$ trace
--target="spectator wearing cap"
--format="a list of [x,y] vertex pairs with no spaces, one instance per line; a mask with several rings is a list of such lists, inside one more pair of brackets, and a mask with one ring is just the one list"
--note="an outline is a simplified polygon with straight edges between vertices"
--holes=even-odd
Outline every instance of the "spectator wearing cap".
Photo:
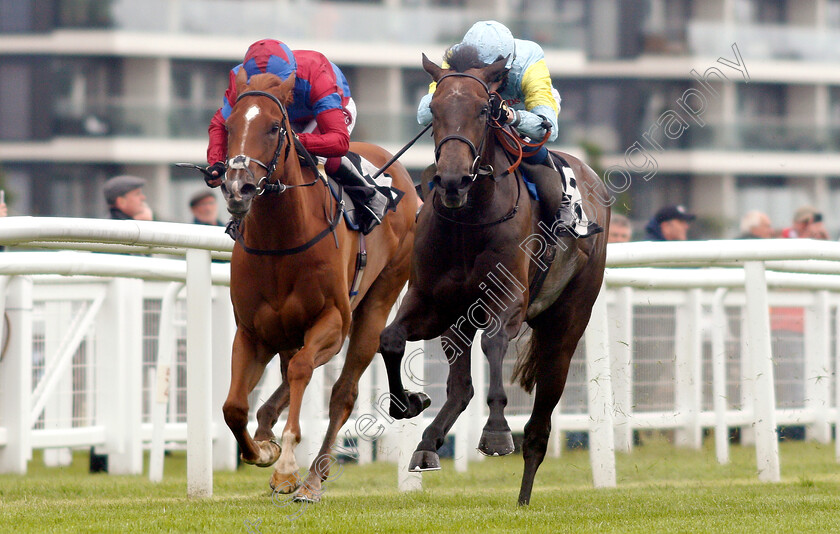
[[189,206],[193,216],[193,223],[197,224],[215,226],[224,226],[224,223],[218,219],[218,204],[215,196],[213,192],[205,189],[194,194],[190,199]]
[[608,238],[608,243],[630,242],[632,235],[632,228],[630,220],[625,216],[618,214],[611,214]]
[[121,175],[109,179],[105,183],[103,190],[104,195],[110,211],[110,218],[118,220],[130,220],[136,218],[144,212],[144,206],[146,198],[141,188],[147,183],[145,179],[136,176],[126,175]]
[[795,211],[792,226],[782,230],[781,237],[786,238],[799,238],[828,239],[828,234],[823,221],[823,215],[814,206],[802,206]]
[[690,213],[681,205],[670,205],[662,208],[654,215],[645,227],[647,234],[646,239],[652,241],[680,241],[687,240],[687,234],[689,227],[689,223],[695,219],[696,215]]

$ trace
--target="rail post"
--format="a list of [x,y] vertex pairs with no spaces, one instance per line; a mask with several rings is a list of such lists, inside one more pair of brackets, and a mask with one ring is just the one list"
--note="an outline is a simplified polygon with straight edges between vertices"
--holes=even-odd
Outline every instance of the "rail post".
[[588,410],[590,419],[589,442],[591,467],[595,487],[616,487],[616,477],[613,417],[614,406],[610,372],[611,361],[609,355],[608,322],[606,300],[606,286],[602,284],[601,290],[593,307],[590,320],[585,332],[586,360],[586,371],[588,387]]
[[213,466],[214,470],[236,471],[238,451],[236,440],[224,421],[222,407],[227,396],[230,383],[232,343],[236,328],[231,304],[229,287],[220,285],[213,288],[214,292],[212,307],[212,360],[212,404],[211,409],[215,439],[213,445]]
[[32,281],[30,277],[16,276],[11,278],[0,276],[0,290],[8,287],[8,291],[0,291],[0,295],[5,295],[5,311],[9,319],[9,330],[6,334],[9,338],[8,350],[0,362],[0,409],[3,415],[2,419],[6,434],[6,443],[0,447],[0,472],[6,473],[25,474],[27,469],[27,463],[31,456],[31,438],[32,422],[30,416],[32,391]]
[[630,452],[633,444],[632,436],[633,432],[632,426],[630,421],[632,409],[632,388],[633,318],[633,289],[629,287],[621,287],[614,292],[616,298],[613,306],[614,314],[614,320],[609,323],[613,326],[610,330],[610,355],[612,360],[611,373],[611,381],[614,393],[615,411],[615,449],[622,452]]
[[753,407],[757,464],[759,480],[767,482],[778,482],[780,478],[779,454],[776,423],[774,378],[765,265],[760,261],[748,261],[744,263],[747,321],[746,344],[751,365],[749,376],[753,381],[754,401]]
[[712,308],[712,316],[711,351],[713,382],[712,386],[713,402],[715,417],[715,447],[717,461],[721,464],[729,464],[729,452],[728,427],[726,421],[727,398],[726,363],[726,352],[725,337],[727,328],[724,301],[727,292],[726,288],[719,288],[715,293]]
[[830,397],[830,379],[831,375],[830,352],[830,308],[828,291],[823,290],[816,292],[813,305],[806,308],[805,315],[804,388],[805,408],[814,412],[814,422],[806,426],[807,437],[827,445],[831,440],[831,429],[827,414],[831,406]]
[[698,417],[701,410],[702,390],[702,343],[699,326],[702,322],[701,289],[694,288],[687,291],[685,305],[677,309],[676,369],[676,391],[677,411],[686,417],[685,425],[676,431],[676,444],[698,449],[702,446],[702,432]]
[[212,320],[211,277],[211,256],[208,250],[191,249],[186,252],[187,322],[187,474],[187,497],[211,497],[213,492],[212,423],[212,337],[210,332],[213,328]]

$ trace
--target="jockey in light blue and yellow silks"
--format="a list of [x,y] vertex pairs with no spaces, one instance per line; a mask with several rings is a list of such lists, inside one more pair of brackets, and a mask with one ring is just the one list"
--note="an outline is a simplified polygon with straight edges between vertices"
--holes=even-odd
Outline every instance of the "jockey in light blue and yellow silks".
[[[461,46],[470,46],[476,49],[479,60],[488,65],[502,58],[507,58],[507,70],[506,80],[498,90],[508,109],[506,123],[516,130],[520,135],[534,141],[542,141],[548,129],[548,142],[556,140],[558,133],[558,118],[561,100],[559,93],[553,86],[542,48],[536,42],[515,39],[508,28],[496,21],[481,21],[473,25],[465,35],[462,41],[449,49],[444,58],[443,69],[449,68],[447,58]],[[557,234],[578,237],[587,237],[603,230],[594,222],[586,221],[580,203],[580,194],[557,169],[547,149],[543,146],[530,152],[526,150],[522,165],[526,174],[536,185],[544,211],[554,216],[549,218],[553,228],[558,228]],[[433,82],[427,95],[422,98],[418,107],[417,120],[423,126],[433,121],[430,105],[437,84]]]

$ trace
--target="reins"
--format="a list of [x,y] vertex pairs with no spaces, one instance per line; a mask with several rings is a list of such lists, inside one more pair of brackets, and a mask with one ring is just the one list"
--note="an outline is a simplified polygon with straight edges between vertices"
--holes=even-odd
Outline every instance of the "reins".
[[[264,91],[247,91],[238,96],[236,103],[247,96],[260,96],[270,98],[279,108],[283,117],[278,142],[271,162],[267,165],[254,158],[241,154],[230,159],[227,163],[228,168],[246,170],[255,181],[255,176],[248,165],[253,162],[266,169],[267,174],[259,179],[257,186],[259,197],[267,192],[279,195],[290,189],[301,187],[310,187],[321,181],[327,188],[326,192],[331,209],[333,204],[333,199],[326,182],[316,169],[314,178],[310,183],[285,185],[281,182],[269,182],[275,171],[279,156],[285,144],[284,162],[288,157],[291,149],[290,132],[285,126],[288,121],[286,110],[280,100],[272,94]],[[334,232],[340,221],[345,209],[344,201],[337,202],[337,209],[329,210],[325,205],[325,214],[327,218],[328,227],[302,245],[283,249],[259,249],[247,246],[244,241],[244,236],[239,227],[241,220],[237,219],[231,219],[226,228],[226,233],[239,244],[246,253],[263,256],[278,256],[293,255],[307,250],[331,233],[333,233],[337,249],[339,246],[338,239]],[[335,211],[334,216],[330,219],[329,211]]]
[[[496,111],[488,116],[483,134],[478,147],[469,139],[463,136],[456,134],[446,136],[435,146],[435,162],[439,160],[443,144],[452,140],[460,141],[468,146],[474,159],[470,170],[471,174],[471,181],[475,182],[480,176],[488,176],[498,182],[501,178],[514,173],[523,160],[524,154],[523,146],[538,148],[545,145],[551,132],[547,129],[544,137],[539,143],[531,143],[527,142],[514,133],[501,121],[502,99],[498,92],[490,90],[486,82],[476,76],[466,73],[453,72],[443,75],[437,80],[438,84],[448,77],[461,77],[473,79],[481,84],[487,94],[491,110]],[[492,165],[482,165],[481,160],[484,154],[488,133],[492,128],[500,147],[517,158],[502,174],[496,176]],[[515,217],[518,212],[522,186],[517,183],[517,196],[513,208],[500,218],[490,222],[471,223],[454,219],[442,213],[434,201],[435,196],[432,202],[434,211],[437,216],[448,222],[470,227],[486,227],[500,224]],[[508,138],[514,142],[508,144]]]

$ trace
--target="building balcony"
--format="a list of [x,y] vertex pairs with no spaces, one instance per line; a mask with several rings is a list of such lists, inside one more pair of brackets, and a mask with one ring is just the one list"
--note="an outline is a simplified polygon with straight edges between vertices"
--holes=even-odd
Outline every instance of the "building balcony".
[[[773,120],[768,119],[759,121],[748,121],[737,123],[707,123],[703,128],[693,123],[678,139],[671,139],[660,136],[653,137],[664,149],[716,150],[723,151],[760,151],[820,153],[840,151],[840,126],[829,126],[819,127],[812,124],[792,124],[782,120]],[[638,133],[641,141],[644,131]]]
[[688,24],[688,40],[690,52],[695,55],[732,57],[732,44],[736,42],[742,58],[752,60],[796,60],[816,62],[830,62],[840,60],[840,30],[831,28],[798,27],[783,25],[753,25],[712,23],[695,21]]
[[[380,4],[347,3],[311,0],[302,2],[247,0],[242,1],[220,0],[89,0],[83,3],[76,0],[62,0],[59,5],[56,27],[62,29],[109,29],[147,33],[206,34],[211,30],[215,35],[270,36],[292,41],[333,41],[356,42],[383,41],[403,43],[456,43],[475,21],[499,16],[491,9],[454,6],[404,5],[394,7]],[[529,16],[515,16],[503,20],[518,37],[535,40],[551,48],[579,48],[584,39],[584,29],[580,23],[547,13],[536,13]]]
[[[88,106],[74,112],[57,112],[54,116],[54,132],[57,137],[121,137],[199,139],[206,139],[210,119],[218,108],[214,106],[177,106],[166,110],[161,106],[122,104],[114,103]],[[416,114],[412,111],[397,114],[361,111],[353,135],[354,140],[363,140],[380,144],[405,143],[415,136],[421,129],[416,120]],[[561,123],[557,144],[574,143],[571,125]],[[418,140],[418,144],[431,144],[431,135],[425,135]]]

